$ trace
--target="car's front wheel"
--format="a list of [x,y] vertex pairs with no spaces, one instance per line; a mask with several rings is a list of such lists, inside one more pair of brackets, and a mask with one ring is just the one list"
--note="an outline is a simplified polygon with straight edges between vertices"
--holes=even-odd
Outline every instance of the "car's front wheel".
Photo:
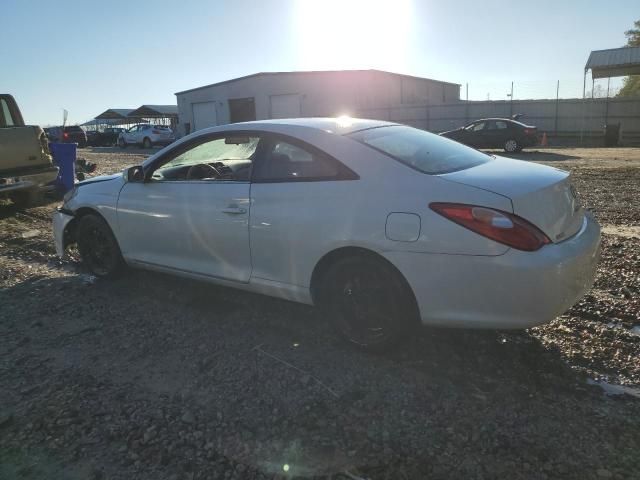
[[143,141],[143,148],[148,149],[152,148],[152,144],[151,140],[147,137],[145,137]]
[[124,262],[116,239],[111,229],[104,219],[96,215],[89,214],[80,218],[76,233],[76,238],[78,250],[84,264],[91,273],[98,277],[105,278],[112,278],[117,276],[122,270],[124,266]]
[[510,139],[505,142],[503,149],[504,148],[505,152],[509,153],[513,153],[518,152],[522,150],[522,147],[517,140],[513,139]]
[[325,313],[330,316],[331,322],[345,339],[352,344],[364,350],[378,352],[387,350],[403,339],[418,322],[417,308],[413,296],[401,275],[391,266],[380,260],[366,256],[355,256],[342,259],[333,264],[324,275],[319,299]]

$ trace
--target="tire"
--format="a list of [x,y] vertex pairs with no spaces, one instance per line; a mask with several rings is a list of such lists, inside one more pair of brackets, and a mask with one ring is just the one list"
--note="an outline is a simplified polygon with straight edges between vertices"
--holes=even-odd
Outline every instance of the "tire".
[[117,141],[118,146],[123,149],[127,147],[127,145],[123,138],[119,138]]
[[518,152],[522,150],[522,147],[517,140],[513,139],[510,139],[506,141],[505,142],[503,147],[506,153],[514,153]]
[[153,145],[151,141],[148,137],[145,137],[142,144],[143,148],[148,149],[152,148]]
[[120,274],[124,266],[124,263],[118,243],[109,226],[103,218],[93,214],[89,214],[80,218],[78,224],[76,237],[78,250],[82,260],[87,269],[94,275],[101,278],[115,278]]
[[30,189],[32,190],[23,190],[17,191],[11,194],[10,197],[16,208],[23,209],[33,207],[40,205],[44,203],[44,193],[39,190]]
[[355,256],[341,259],[329,267],[322,279],[319,300],[320,305],[325,313],[330,316],[331,322],[341,336],[352,345],[369,352],[381,352],[386,351],[397,345],[418,323],[418,310],[413,295],[404,279],[397,270],[384,262],[367,256]]

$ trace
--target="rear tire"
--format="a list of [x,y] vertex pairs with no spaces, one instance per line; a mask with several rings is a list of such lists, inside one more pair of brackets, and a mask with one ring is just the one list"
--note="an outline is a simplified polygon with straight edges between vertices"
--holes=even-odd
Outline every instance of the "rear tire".
[[143,140],[143,145],[142,143],[143,148],[148,149],[152,148],[153,145],[152,144],[151,140],[147,137],[146,136]]
[[104,219],[94,214],[90,214],[80,217],[76,236],[78,250],[84,264],[91,273],[97,277],[104,278],[115,278],[120,274],[124,266],[124,261],[116,239],[111,229]]
[[522,150],[522,147],[517,140],[513,139],[511,139],[506,141],[503,147],[506,153],[514,153],[518,152]]
[[127,147],[127,145],[123,138],[119,138],[117,142],[118,146],[123,149]]
[[341,259],[329,267],[321,281],[319,303],[340,335],[352,345],[369,352],[381,352],[386,351],[397,345],[418,323],[418,310],[412,293],[400,273],[391,266],[380,260],[366,256],[355,256]]

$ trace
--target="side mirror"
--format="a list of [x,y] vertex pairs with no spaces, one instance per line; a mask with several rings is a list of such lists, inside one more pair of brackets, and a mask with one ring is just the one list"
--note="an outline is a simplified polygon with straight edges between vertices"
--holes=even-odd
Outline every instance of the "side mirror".
[[127,182],[144,182],[144,172],[141,166],[133,166],[124,171],[124,175]]

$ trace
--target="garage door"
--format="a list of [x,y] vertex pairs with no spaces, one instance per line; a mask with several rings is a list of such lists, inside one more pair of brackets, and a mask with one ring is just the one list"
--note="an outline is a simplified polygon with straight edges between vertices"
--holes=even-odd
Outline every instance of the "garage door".
[[271,118],[293,118],[300,117],[301,113],[300,96],[297,94],[286,94],[282,95],[274,95],[270,96],[270,108]]
[[216,101],[212,102],[192,103],[193,121],[193,131],[209,127],[216,126],[217,123]]

